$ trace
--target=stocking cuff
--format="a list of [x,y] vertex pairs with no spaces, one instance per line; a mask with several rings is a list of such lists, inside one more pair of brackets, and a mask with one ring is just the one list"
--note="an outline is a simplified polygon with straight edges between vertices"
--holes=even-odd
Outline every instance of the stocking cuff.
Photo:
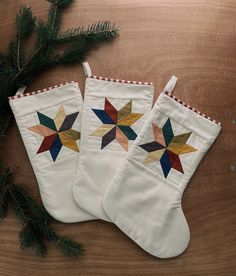
[[[152,84],[153,83],[143,82],[127,81],[115,79],[111,79],[93,76],[86,78],[86,85],[85,92],[86,90],[85,96],[102,97],[112,98],[127,99],[131,99],[129,98],[143,100],[151,99],[152,101],[154,88]],[[102,91],[102,95],[101,92],[99,92]]]
[[20,117],[37,111],[43,109],[56,105],[75,98],[80,97],[82,102],[82,97],[79,89],[78,82],[73,81],[63,84],[57,85],[53,87],[45,88],[45,89],[27,93],[17,93],[16,95],[9,98],[10,105],[15,116],[16,117]]

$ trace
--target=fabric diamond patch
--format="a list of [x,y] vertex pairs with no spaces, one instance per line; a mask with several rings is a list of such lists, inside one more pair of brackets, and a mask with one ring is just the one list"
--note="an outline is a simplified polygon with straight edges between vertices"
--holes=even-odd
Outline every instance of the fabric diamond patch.
[[164,176],[167,177],[171,169],[172,168],[182,173],[184,173],[181,162],[179,156],[188,153],[193,152],[198,150],[196,149],[186,143],[190,136],[191,132],[184,133],[176,136],[174,135],[170,119],[168,119],[162,129],[157,126],[156,124],[152,123],[153,132],[155,141],[148,143],[140,145],[139,146],[144,149],[148,153],[143,163],[150,163],[160,161]]
[[106,97],[105,99],[104,110],[96,109],[92,109],[93,111],[103,124],[95,131],[89,135],[93,136],[102,137],[101,149],[105,148],[109,144],[115,139],[127,152],[128,150],[128,140],[135,140],[137,136],[135,132],[131,127],[135,122],[144,115],[140,113],[132,113],[132,100],[131,100],[119,110],[114,107]]
[[58,110],[58,111],[54,119],[51,118],[39,112],[37,112],[38,117],[40,124],[27,128],[31,131],[34,132],[43,137],[43,140],[37,152],[37,154],[47,151],[50,151],[51,156],[54,162],[56,160],[61,150],[62,146],[64,146],[74,151],[79,152],[79,149],[77,145],[76,141],[80,139],[80,132],[76,131],[72,127],[79,113],[80,112],[76,112],[68,115],[66,115],[63,105]]

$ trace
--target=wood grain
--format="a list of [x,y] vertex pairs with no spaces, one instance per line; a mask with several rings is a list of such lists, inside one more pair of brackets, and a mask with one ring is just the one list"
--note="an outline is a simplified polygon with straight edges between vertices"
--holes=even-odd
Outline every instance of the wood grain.
[[[194,276],[231,276],[236,274],[236,174],[230,170],[230,166],[236,163],[236,145],[235,141],[236,127],[232,122],[236,115],[236,22],[236,0],[164,0],[99,0],[75,0],[64,16],[62,30],[73,26],[90,24],[97,20],[110,19],[118,24],[120,31],[120,38],[113,43],[95,50],[90,55],[88,59],[95,75],[142,81],[153,81],[156,88],[156,98],[172,73],[180,78],[174,94],[189,104],[223,123],[223,130],[216,142],[202,162],[189,184],[183,199],[183,208],[191,230],[191,242],[185,254],[173,259],[163,260],[152,257],[142,250],[112,224],[98,221],[67,225],[55,222],[55,226],[59,233],[68,235],[86,244],[86,255],[79,261],[66,259],[52,247],[47,259],[36,258],[30,251],[23,252],[19,249],[18,236],[20,225],[10,210],[7,217],[0,225],[0,275],[68,276],[79,275],[117,275]],[[7,142],[4,147],[6,164],[12,165],[16,171],[15,180],[25,186],[34,196],[39,198],[37,184],[15,123],[8,131]],[[0,50],[6,50],[8,42],[14,35],[14,20],[16,12],[22,3],[30,5],[37,16],[46,18],[49,4],[45,1],[31,0],[7,0],[0,3]],[[41,74],[28,89],[32,90],[46,87],[69,80],[78,80],[83,90],[84,78],[80,65],[63,66]]]

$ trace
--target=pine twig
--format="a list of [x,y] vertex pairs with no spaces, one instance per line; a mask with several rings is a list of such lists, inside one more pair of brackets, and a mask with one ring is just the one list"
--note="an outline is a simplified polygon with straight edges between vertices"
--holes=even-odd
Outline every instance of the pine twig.
[[[29,196],[25,189],[18,185],[13,184],[10,179],[12,175],[12,170],[9,170],[5,175],[4,179],[5,183],[5,187],[3,191],[1,191],[0,204],[1,214],[5,214],[5,210],[8,206],[3,205],[3,196],[7,195],[9,199],[9,202],[14,211],[15,214],[22,224],[24,228],[19,232],[20,247],[24,250],[29,248],[35,251],[36,255],[43,257],[47,256],[48,252],[45,243],[45,241],[51,242],[55,244],[57,249],[61,251],[64,256],[78,258],[84,254],[84,250],[83,245],[66,237],[61,236],[56,234],[56,233],[52,226],[49,225],[51,218],[43,207],[36,202],[33,198]],[[0,187],[3,187],[2,183]]]
[[72,240],[67,237],[61,236],[57,236],[56,240],[55,238],[55,242],[57,249],[58,249],[65,255],[69,257],[76,258],[77,258],[84,255],[84,247],[82,244],[76,243],[76,242]]

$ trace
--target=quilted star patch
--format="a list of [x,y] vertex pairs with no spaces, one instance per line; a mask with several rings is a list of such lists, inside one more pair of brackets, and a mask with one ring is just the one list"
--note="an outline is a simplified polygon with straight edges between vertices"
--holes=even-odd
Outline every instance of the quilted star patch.
[[106,97],[105,99],[104,110],[96,109],[92,109],[93,111],[103,124],[97,128],[94,132],[89,135],[93,136],[102,137],[101,149],[103,149],[110,143],[115,140],[122,146],[124,150],[128,151],[128,140],[134,140],[138,136],[135,132],[131,127],[135,122],[144,115],[140,113],[132,113],[132,99],[119,110],[114,107]]
[[179,156],[184,154],[194,152],[198,150],[187,144],[186,145],[187,141],[191,135],[191,132],[187,132],[176,136],[174,135],[173,130],[170,119],[168,119],[162,128],[162,129],[158,127],[155,123],[152,123],[153,134],[155,140],[146,144],[138,145],[148,153],[144,161],[145,164],[159,161],[166,179],[171,169],[172,168],[180,172],[180,173],[184,173],[182,165]]
[[61,150],[62,146],[64,146],[76,152],[79,152],[79,149],[77,145],[76,141],[80,139],[80,132],[76,131],[72,127],[79,113],[80,112],[76,112],[68,115],[66,114],[63,105],[58,110],[56,115],[54,119],[51,118],[39,112],[37,112],[38,117],[40,124],[27,128],[31,131],[34,132],[43,137],[43,140],[37,152],[37,154],[47,151],[49,151],[54,162],[56,160]]

